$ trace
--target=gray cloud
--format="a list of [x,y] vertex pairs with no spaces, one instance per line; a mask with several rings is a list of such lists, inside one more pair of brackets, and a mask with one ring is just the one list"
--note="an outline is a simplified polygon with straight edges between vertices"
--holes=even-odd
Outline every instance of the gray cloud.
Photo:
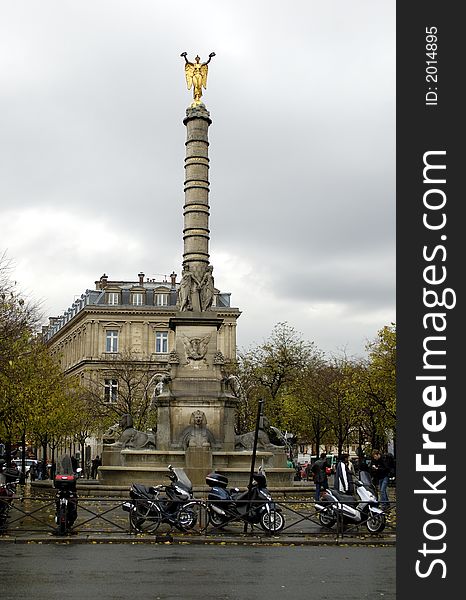
[[212,50],[218,54],[211,64],[205,101],[214,121],[210,129],[211,187],[211,246],[217,286],[232,292],[232,301],[243,310],[238,331],[240,345],[267,337],[275,322],[287,320],[329,350],[346,346],[358,353],[379,328],[394,318],[395,204],[395,12],[393,2],[362,0],[327,3],[299,0],[288,6],[274,0],[223,2],[200,0],[195,4],[182,0],[167,4],[138,0],[110,4],[102,0],[84,3],[27,0],[3,5],[0,11],[0,114],[2,137],[0,144],[0,251],[6,249],[17,265],[16,277],[28,291],[42,299],[49,314],[61,312],[105,271],[116,278],[133,277],[141,269],[148,274],[180,272],[182,241],[183,170],[185,129],[182,122],[191,95],[185,88],[181,50],[205,59]]

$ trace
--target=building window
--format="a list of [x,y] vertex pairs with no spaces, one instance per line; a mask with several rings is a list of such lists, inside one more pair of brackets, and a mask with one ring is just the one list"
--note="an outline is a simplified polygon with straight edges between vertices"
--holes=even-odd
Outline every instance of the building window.
[[156,343],[155,352],[158,353],[167,353],[168,351],[168,332],[161,332],[157,331],[156,334]]
[[107,330],[106,333],[106,352],[110,353],[114,353],[118,352],[118,331],[114,330]]
[[168,304],[169,294],[165,293],[156,293],[155,296],[155,305],[158,306],[168,306]]
[[132,304],[140,306],[143,305],[144,301],[144,294],[139,292],[132,294]]
[[107,303],[110,305],[118,305],[119,303],[119,293],[117,292],[111,292],[107,293]]
[[114,379],[105,379],[104,386],[104,402],[109,403],[116,403],[118,398],[118,380]]

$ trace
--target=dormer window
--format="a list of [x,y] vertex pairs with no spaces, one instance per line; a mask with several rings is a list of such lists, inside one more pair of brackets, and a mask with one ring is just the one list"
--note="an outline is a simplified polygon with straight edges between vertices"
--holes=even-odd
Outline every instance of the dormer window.
[[108,292],[107,295],[107,304],[112,305],[117,305],[120,303],[119,300],[119,293],[117,292]]
[[131,296],[131,300],[133,305],[135,305],[140,306],[144,304],[144,294],[141,292],[133,292]]
[[169,294],[167,293],[156,293],[154,298],[154,302],[156,306],[168,306]]

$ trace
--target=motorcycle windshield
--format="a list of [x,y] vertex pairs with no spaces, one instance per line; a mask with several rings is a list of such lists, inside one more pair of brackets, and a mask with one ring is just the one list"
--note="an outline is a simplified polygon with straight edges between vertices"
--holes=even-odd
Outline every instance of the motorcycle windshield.
[[364,486],[368,486],[372,485],[372,482],[370,472],[361,470],[359,474],[359,478],[361,482]]
[[175,468],[173,469],[178,480],[178,483],[182,485],[184,487],[189,490],[192,489],[192,482],[191,482],[182,468]]

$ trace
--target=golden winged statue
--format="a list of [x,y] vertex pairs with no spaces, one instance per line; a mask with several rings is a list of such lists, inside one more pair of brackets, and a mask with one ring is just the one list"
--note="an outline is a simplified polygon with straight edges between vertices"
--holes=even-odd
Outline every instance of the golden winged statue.
[[185,72],[187,87],[189,91],[193,86],[193,94],[194,100],[190,107],[194,107],[202,104],[200,99],[202,95],[202,88],[206,89],[207,85],[207,81],[208,65],[215,53],[213,52],[209,54],[209,58],[205,63],[200,63],[200,57],[196,56],[194,63],[187,60],[187,52],[183,52],[181,55],[185,60]]

